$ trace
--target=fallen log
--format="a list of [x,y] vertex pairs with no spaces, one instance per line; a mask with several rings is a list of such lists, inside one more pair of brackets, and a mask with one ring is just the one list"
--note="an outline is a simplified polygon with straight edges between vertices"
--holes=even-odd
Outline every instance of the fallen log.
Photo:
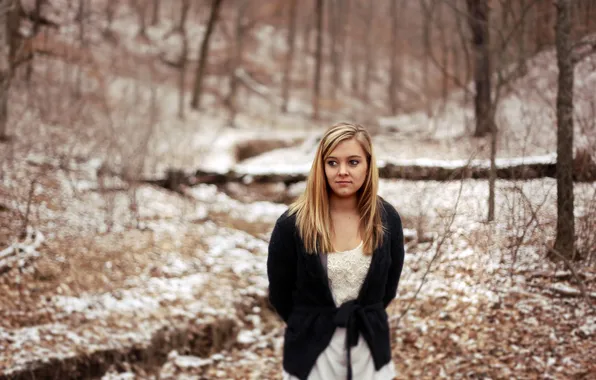
[[[463,160],[455,161],[404,160],[393,162],[379,162],[379,177],[387,179],[422,180],[429,181],[446,181],[464,179],[488,179],[490,172],[490,163],[486,160],[476,160],[469,162]],[[276,171],[274,167],[248,172],[242,172],[230,171],[226,173],[207,172],[200,170],[189,176],[182,175],[179,171],[172,170],[168,172],[166,178],[155,182],[163,185],[173,190],[181,184],[192,186],[199,183],[203,183],[220,185],[231,182],[237,182],[246,184],[257,183],[282,183],[289,185],[306,180],[308,173]],[[552,155],[533,158],[521,158],[497,160],[496,175],[498,179],[509,180],[526,180],[549,177],[556,178],[556,158]],[[583,161],[581,165],[576,165],[574,169],[574,182],[596,182],[596,163],[590,162],[588,166]]]

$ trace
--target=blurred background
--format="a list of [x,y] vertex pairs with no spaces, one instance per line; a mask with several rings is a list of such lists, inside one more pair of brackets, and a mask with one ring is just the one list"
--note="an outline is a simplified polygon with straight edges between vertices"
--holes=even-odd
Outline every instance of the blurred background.
[[394,364],[400,378],[505,378],[586,379],[595,375],[596,315],[596,1],[592,0],[45,0],[0,0],[0,379],[58,378],[63,379],[280,379],[284,325],[267,302],[266,256],[269,236],[276,219],[303,190],[318,141],[325,129],[339,121],[362,123],[372,134],[381,177],[380,192],[402,215],[406,238],[406,261],[397,297],[389,307]]

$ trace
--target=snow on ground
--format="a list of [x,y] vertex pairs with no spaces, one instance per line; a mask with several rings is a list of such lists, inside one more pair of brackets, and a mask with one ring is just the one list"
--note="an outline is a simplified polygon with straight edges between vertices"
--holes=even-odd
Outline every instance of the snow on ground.
[[[56,225],[69,225],[68,234],[101,232],[108,235],[135,228],[135,218],[141,221],[138,228],[151,230],[156,241],[170,235],[171,243],[166,246],[155,245],[146,255],[157,256],[158,264],[147,265],[113,289],[52,295],[34,307],[54,317],[48,323],[29,326],[2,327],[0,331],[1,363],[8,363],[13,371],[49,354],[67,358],[81,351],[146,343],[154,333],[167,324],[224,315],[237,315],[236,301],[246,296],[265,297],[267,285],[265,261],[268,233],[274,222],[287,206],[265,202],[241,203],[220,192],[212,185],[201,185],[186,189],[183,197],[152,186],[141,185],[104,194],[99,192],[93,164],[79,164],[75,176],[56,171],[52,181],[40,182],[39,194],[52,201],[45,206],[40,204],[33,222],[49,239],[60,240],[65,228],[56,229]],[[521,182],[497,181],[497,223],[485,225],[487,181],[471,180],[449,182],[381,180],[380,194],[395,206],[402,216],[406,228],[416,230],[419,241],[409,244],[399,295],[390,312],[398,350],[400,370],[413,373],[415,365],[408,348],[414,336],[420,337],[416,350],[428,350],[439,331],[449,329],[449,343],[485,355],[486,344],[473,339],[466,331],[441,321],[464,318],[468,326],[478,326],[478,334],[488,334],[482,327],[488,311],[505,296],[528,293],[522,271],[549,270],[550,264],[541,258],[541,245],[552,239],[555,210],[555,181],[550,178]],[[279,372],[283,326],[273,318],[274,329],[264,328],[258,307],[241,319],[237,346],[216,358],[195,358],[172,354],[161,370],[164,379],[188,375],[243,379],[275,376]],[[244,220],[248,225],[260,223],[267,226],[257,235],[226,227],[210,221],[212,215],[224,215],[231,220]],[[584,344],[583,336],[592,336],[593,332],[582,303],[577,303],[577,344]],[[585,210],[596,188],[593,184],[576,184],[577,210]],[[13,188],[44,162],[33,158],[20,176],[5,177],[5,184]],[[519,310],[545,307],[546,297],[552,297],[547,289],[536,299],[521,299],[517,303]],[[536,210],[539,221],[528,226],[532,231],[523,237],[526,220],[519,216],[522,211],[528,216],[530,206]],[[515,258],[505,242],[521,236],[523,245]],[[575,358],[567,364],[556,357],[544,357],[562,368],[582,368]],[[449,371],[459,374],[456,362],[435,357]],[[196,236],[202,242],[188,254],[181,252],[189,249],[188,236]],[[111,204],[110,233],[106,228],[106,202]],[[539,321],[517,321],[530,332]],[[118,269],[108,260],[100,270],[108,272]],[[414,306],[404,318],[399,318],[411,300]],[[292,186],[294,195],[305,187],[303,182]],[[59,214],[52,202],[67,208]],[[439,242],[446,233],[448,238],[439,251]],[[135,199],[136,211],[131,213],[131,196]],[[414,297],[424,278],[424,284],[415,302]],[[565,306],[558,305],[556,312],[566,313]],[[427,235],[432,239],[426,243],[419,238]],[[454,210],[457,214],[450,226],[449,221]],[[112,181],[113,186],[122,186],[124,182]],[[564,282],[564,286],[574,288],[574,283]],[[516,268],[511,278],[507,271]],[[554,332],[557,340],[566,339]]]
[[[513,247],[507,247],[505,242],[519,233],[520,221],[514,222],[508,206],[517,190],[511,190],[513,183],[498,180],[498,187],[504,195],[500,197],[499,220],[493,224],[483,224],[486,187],[480,180],[448,183],[418,183],[406,181],[383,180],[380,193],[401,212],[407,227],[411,227],[417,215],[422,214],[433,222],[426,227],[433,231],[433,241],[409,246],[398,296],[388,311],[392,321],[393,355],[400,377],[435,378],[441,377],[454,378],[466,374],[488,374],[492,377],[531,376],[536,373],[547,373],[557,379],[565,373],[581,373],[588,368],[580,353],[590,349],[590,337],[594,337],[593,322],[589,305],[579,299],[561,299],[527,279],[526,273],[542,273],[552,270],[552,264],[542,258],[540,242],[541,233],[532,232],[515,258],[512,253]],[[180,369],[172,358],[162,369],[163,378],[171,379],[177,376],[242,379],[274,378],[280,374],[283,336],[282,329],[264,332],[246,331],[238,337],[251,348],[239,347],[218,353],[218,358],[199,368]],[[538,211],[540,223],[548,224],[547,218],[552,217],[554,202],[552,191],[554,181],[549,179],[515,183],[529,199],[532,207],[538,207],[546,196],[548,205]],[[447,232],[449,213],[454,211],[459,214]],[[577,192],[596,191],[593,185],[581,185]],[[440,247],[442,235],[449,236]],[[587,199],[579,197],[581,205]],[[559,347],[557,352],[548,347]],[[521,195],[515,201],[523,202]],[[577,288],[574,284],[563,285]]]
[[[5,374],[20,370],[34,362],[56,357],[63,358],[110,348],[137,345],[147,345],[155,332],[172,323],[190,321],[200,324],[202,319],[210,316],[235,317],[238,311],[235,303],[248,294],[265,297],[266,281],[265,265],[266,243],[243,232],[219,227],[212,223],[207,222],[198,226],[197,233],[203,236],[208,248],[206,252],[197,251],[194,258],[182,263],[178,260],[163,265],[160,269],[161,274],[177,275],[173,277],[155,277],[156,273],[146,272],[137,277],[129,279],[126,287],[105,293],[92,293],[69,296],[56,295],[37,305],[54,315],[55,322],[46,325],[0,330],[0,363],[9,370]],[[186,266],[187,270],[180,270],[181,265]]]

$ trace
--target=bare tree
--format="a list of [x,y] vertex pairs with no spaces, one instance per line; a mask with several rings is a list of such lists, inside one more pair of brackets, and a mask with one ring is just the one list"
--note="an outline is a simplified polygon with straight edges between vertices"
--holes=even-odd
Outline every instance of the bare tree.
[[10,90],[10,86],[17,53],[21,40],[19,33],[21,7],[19,2],[15,0],[0,0],[0,141],[8,139],[8,130],[7,126],[8,120],[8,103]]
[[87,21],[86,19],[87,11],[87,7],[86,0],[79,0],[79,5],[76,18],[79,23],[79,40],[81,44],[84,44],[85,40],[85,25]]
[[160,0],[153,0],[152,3],[152,14],[151,25],[155,26],[159,23],[160,15]]
[[551,1],[536,1],[534,6],[535,12],[535,24],[532,30],[534,31],[535,47],[535,52],[541,51],[543,49],[548,46],[552,46],[553,36],[553,9]]
[[556,0],[557,11],[556,18],[556,43],[557,63],[559,71],[558,78],[557,107],[557,227],[557,234],[555,244],[555,250],[569,259],[575,259],[575,251],[574,247],[575,237],[573,178],[573,101],[574,69],[572,59],[571,26],[570,16],[571,0]]
[[185,99],[186,91],[185,87],[186,81],[186,71],[188,59],[188,37],[186,29],[186,23],[188,10],[190,5],[190,0],[182,0],[180,23],[177,28],[181,34],[182,42],[182,49],[180,58],[179,81],[179,97],[178,116],[180,119],[184,119]]
[[[389,108],[392,114],[397,114],[399,107],[399,101],[397,97],[397,90],[401,83],[401,74],[402,66],[398,67],[398,46],[403,37],[400,34],[400,30],[399,25],[400,21],[398,5],[398,0],[389,0],[390,4],[389,10],[391,21],[391,28],[392,34],[389,40],[390,46],[389,52],[390,56],[390,77],[388,89]],[[402,13],[405,6],[405,1],[401,1],[400,7]],[[400,56],[403,52],[399,51]]]
[[[466,115],[465,110],[470,101],[471,93],[470,91],[467,91],[467,87],[470,82],[472,78],[471,57],[468,41],[468,34],[467,36],[468,29],[464,27],[463,22],[456,22],[460,45],[461,50],[458,48],[456,55],[461,51],[463,51],[463,60],[464,64],[463,71],[464,76],[463,81],[464,96],[463,97],[463,105],[462,110],[464,110],[464,115],[466,127],[466,131],[471,132],[471,124],[469,119]],[[460,77],[456,74],[456,80]],[[455,72],[459,74],[460,72],[459,70]]]
[[431,0],[420,0],[421,8],[423,12],[423,21],[422,40],[424,52],[422,73],[423,87],[423,93],[426,98],[425,107],[427,115],[431,116],[432,112],[431,105],[431,99],[429,63],[429,58],[432,54],[432,31],[433,15],[436,7],[437,1]]
[[[351,24],[351,8],[352,10],[351,0],[345,0],[343,3],[343,28],[342,32],[344,36],[343,38],[341,54],[340,61],[345,61],[349,59],[349,53],[353,48],[353,44],[350,31],[352,27]],[[348,89],[350,83],[342,81],[343,88]],[[341,67],[346,67],[346,65]]]
[[282,87],[282,99],[281,112],[287,112],[287,108],[289,97],[289,91],[291,80],[292,66],[294,58],[295,40],[297,17],[297,0],[290,0],[288,8],[288,30],[287,41],[288,51],[286,57]]
[[[35,0],[35,6],[34,13],[33,17],[34,17],[32,29],[32,37],[36,36],[39,32],[40,23],[41,15],[41,7],[43,0]],[[34,52],[32,48],[31,52],[31,56],[28,62],[26,70],[26,81],[28,85],[30,83],[33,72],[33,56]]]
[[489,11],[488,0],[467,0],[468,18],[469,24],[472,34],[472,38],[474,49],[474,67],[475,87],[476,91],[475,98],[475,111],[476,127],[474,135],[477,137],[482,137],[489,133],[494,123],[491,111],[491,76],[489,44]]
[[301,35],[301,43],[303,51],[304,58],[298,61],[300,64],[299,71],[305,74],[309,71],[308,58],[311,53],[311,36],[314,22],[312,18],[314,10],[310,9],[310,6],[307,10],[305,6],[300,8],[302,14],[300,18],[302,22]]
[[242,64],[242,58],[244,39],[248,25],[248,23],[244,20],[249,3],[249,0],[241,0],[237,6],[236,15],[235,36],[234,41],[235,45],[234,54],[230,61],[229,70],[229,89],[226,97],[225,102],[230,112],[229,119],[230,126],[235,126],[235,120],[238,111],[236,101],[236,97],[238,82],[237,72]]
[[115,0],[107,0],[106,3],[105,9],[106,19],[106,25],[104,31],[103,30],[103,35],[108,38],[113,39],[113,34],[112,30],[111,30],[115,12]]
[[313,113],[312,118],[316,120],[319,119],[319,103],[321,84],[322,56],[323,32],[323,22],[324,0],[316,0],[316,8],[315,12],[317,25],[317,40],[315,61],[316,60],[315,67],[313,99],[312,100]]
[[366,18],[365,23],[366,27],[365,56],[364,78],[364,82],[362,88],[363,93],[362,93],[364,101],[368,101],[370,89],[371,81],[372,74],[374,70],[374,64],[373,35],[373,23],[375,14],[374,13],[375,8],[372,1],[369,1],[366,13]]
[[[351,72],[351,92],[353,96],[359,93],[360,75],[360,43],[362,42],[356,39],[359,33],[350,33],[350,56],[349,60],[351,64],[350,70]],[[360,12],[359,6],[359,2],[348,0],[351,4],[349,11],[349,17],[350,31],[355,30],[359,30],[356,21],[358,20],[357,16]]]
[[328,14],[330,31],[330,39],[332,74],[331,83],[331,97],[333,100],[337,99],[337,92],[341,84],[341,57],[344,46],[345,35],[341,33],[342,25],[342,15],[344,2],[339,0],[332,0],[328,2],[329,10]]
[[185,110],[185,99],[186,91],[185,87],[186,81],[186,70],[188,59],[188,38],[185,26],[183,27],[182,36],[182,47],[180,67],[179,76],[179,96],[178,117],[183,120],[185,117],[184,108]]
[[[438,4],[437,13],[438,24],[439,33],[439,37],[441,48],[441,56],[442,66],[446,68],[449,66],[448,57],[449,59],[449,48],[447,40],[448,32],[446,24],[447,24],[445,6],[444,4]],[[441,91],[442,99],[444,104],[446,103],[448,95],[448,82],[449,76],[445,75],[442,76]]]
[[11,33],[9,27],[9,14],[11,11],[13,6],[13,0],[0,0],[0,140],[7,139],[8,99],[11,75],[10,50],[10,43]]
[[184,30],[188,16],[190,7],[190,1],[188,0],[182,0],[181,8],[177,25],[174,26],[170,32],[166,33],[166,37],[167,36],[172,33],[176,33],[176,32],[180,33]]
[[[521,21],[519,33],[520,37],[518,39],[518,54],[517,59],[518,57],[517,70],[519,75],[522,76],[526,74],[528,70],[525,55],[526,57],[526,45],[527,47],[526,38],[527,33],[526,28],[526,23]],[[518,8],[521,10],[523,7],[522,0],[519,0]]]
[[198,65],[196,71],[193,94],[191,101],[191,107],[197,111],[200,107],[200,101],[202,93],[202,81],[205,69],[211,36],[218,18],[218,14],[223,0],[213,0],[209,19],[206,31],[202,40],[200,50],[200,56]]
[[137,37],[143,39],[147,40],[148,38],[146,31],[147,25],[147,8],[144,0],[134,0],[134,6],[136,10],[139,21],[139,29],[137,33]]
[[[79,5],[77,17],[76,17],[79,22],[79,43],[82,49],[84,49],[86,45],[85,38],[86,40],[86,31],[85,26],[87,23],[88,5],[87,0],[79,0]],[[76,77],[75,78],[75,85],[73,91],[74,91],[73,95],[77,98],[81,96],[82,90],[82,69],[80,65],[74,67]]]

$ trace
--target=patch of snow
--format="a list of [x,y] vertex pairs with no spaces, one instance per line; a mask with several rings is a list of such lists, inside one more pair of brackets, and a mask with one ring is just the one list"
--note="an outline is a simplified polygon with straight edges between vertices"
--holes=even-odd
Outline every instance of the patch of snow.
[[241,219],[250,222],[255,222],[259,221],[266,222],[273,222],[287,209],[286,205],[263,201],[248,203],[248,204],[237,201],[229,197],[225,194],[219,191],[215,185],[199,184],[201,185],[194,186],[187,190],[187,194],[200,201],[208,204],[205,206],[208,211],[224,212],[235,218]]
[[237,340],[240,344],[249,344],[253,343],[257,340],[255,336],[255,334],[253,330],[241,330],[238,335]]

